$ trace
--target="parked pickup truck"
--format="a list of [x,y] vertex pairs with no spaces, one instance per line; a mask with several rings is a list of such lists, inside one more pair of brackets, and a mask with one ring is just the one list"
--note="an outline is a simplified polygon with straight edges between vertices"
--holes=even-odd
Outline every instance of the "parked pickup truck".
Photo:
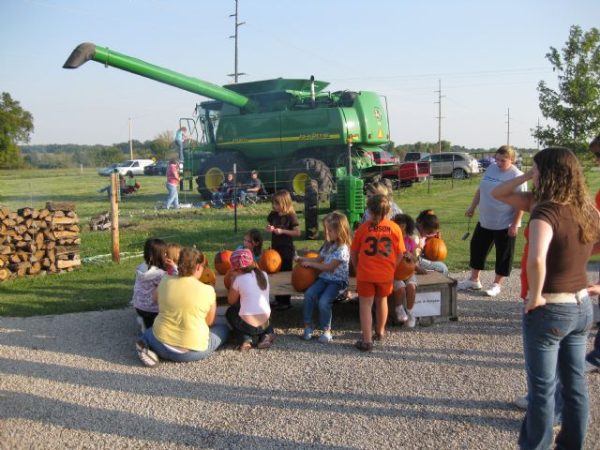
[[403,162],[387,168],[381,172],[382,177],[390,179],[396,182],[400,186],[409,186],[416,182],[424,181],[428,176],[429,178],[431,172],[430,163],[426,161],[420,161],[416,162]]
[[372,157],[378,165],[376,171],[371,174],[383,178],[387,178],[393,181],[398,186],[409,186],[413,183],[425,180],[430,174],[430,163],[427,161],[418,161],[400,162],[397,157],[387,152],[383,151],[378,153],[373,153]]

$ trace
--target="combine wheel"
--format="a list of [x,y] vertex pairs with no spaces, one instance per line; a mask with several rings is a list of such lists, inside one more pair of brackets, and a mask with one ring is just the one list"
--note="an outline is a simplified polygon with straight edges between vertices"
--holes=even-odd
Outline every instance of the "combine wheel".
[[238,182],[241,178],[245,178],[247,169],[246,162],[243,156],[237,152],[224,152],[214,154],[204,161],[200,168],[196,179],[198,192],[200,193],[204,200],[211,200],[213,192],[217,190],[219,186],[226,176],[226,174],[233,171],[233,164],[237,163]]
[[330,170],[325,163],[320,160],[312,158],[305,158],[292,161],[286,175],[288,189],[296,199],[300,200],[304,198],[306,181],[310,179],[316,180],[318,184],[319,198],[320,201],[327,201],[333,189],[333,178]]

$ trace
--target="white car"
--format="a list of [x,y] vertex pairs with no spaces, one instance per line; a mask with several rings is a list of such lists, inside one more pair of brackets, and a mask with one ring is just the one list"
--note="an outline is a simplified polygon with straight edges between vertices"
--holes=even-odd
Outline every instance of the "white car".
[[113,164],[105,168],[101,169],[98,173],[102,176],[109,176],[116,170],[122,175],[129,175],[130,173],[134,175],[144,175],[144,167],[148,166],[154,163],[154,161],[150,159],[135,159],[133,160],[127,160],[117,164]]
[[447,176],[456,179],[463,179],[480,173],[478,161],[467,153],[461,152],[441,152],[443,153],[432,154],[422,159],[421,161],[430,161],[431,175],[434,176]]

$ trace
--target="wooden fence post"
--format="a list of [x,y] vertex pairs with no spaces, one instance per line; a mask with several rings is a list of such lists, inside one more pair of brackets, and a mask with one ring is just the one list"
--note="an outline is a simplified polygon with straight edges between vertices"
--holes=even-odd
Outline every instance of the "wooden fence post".
[[119,177],[119,173],[116,172],[111,175],[111,226],[112,248],[112,261],[116,263],[120,263],[120,253],[119,230],[119,219],[118,196],[120,188]]

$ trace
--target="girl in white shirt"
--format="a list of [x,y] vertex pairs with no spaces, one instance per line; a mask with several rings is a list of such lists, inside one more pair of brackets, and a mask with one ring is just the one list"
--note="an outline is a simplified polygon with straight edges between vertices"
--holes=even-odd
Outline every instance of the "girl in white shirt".
[[246,351],[255,346],[260,349],[270,348],[275,338],[275,334],[269,320],[271,312],[269,301],[269,283],[267,274],[258,268],[255,262],[251,251],[247,249],[240,249],[234,251],[230,259],[232,272],[234,272],[231,287],[228,294],[228,302],[231,306],[227,310],[226,317],[239,343],[239,351]]

